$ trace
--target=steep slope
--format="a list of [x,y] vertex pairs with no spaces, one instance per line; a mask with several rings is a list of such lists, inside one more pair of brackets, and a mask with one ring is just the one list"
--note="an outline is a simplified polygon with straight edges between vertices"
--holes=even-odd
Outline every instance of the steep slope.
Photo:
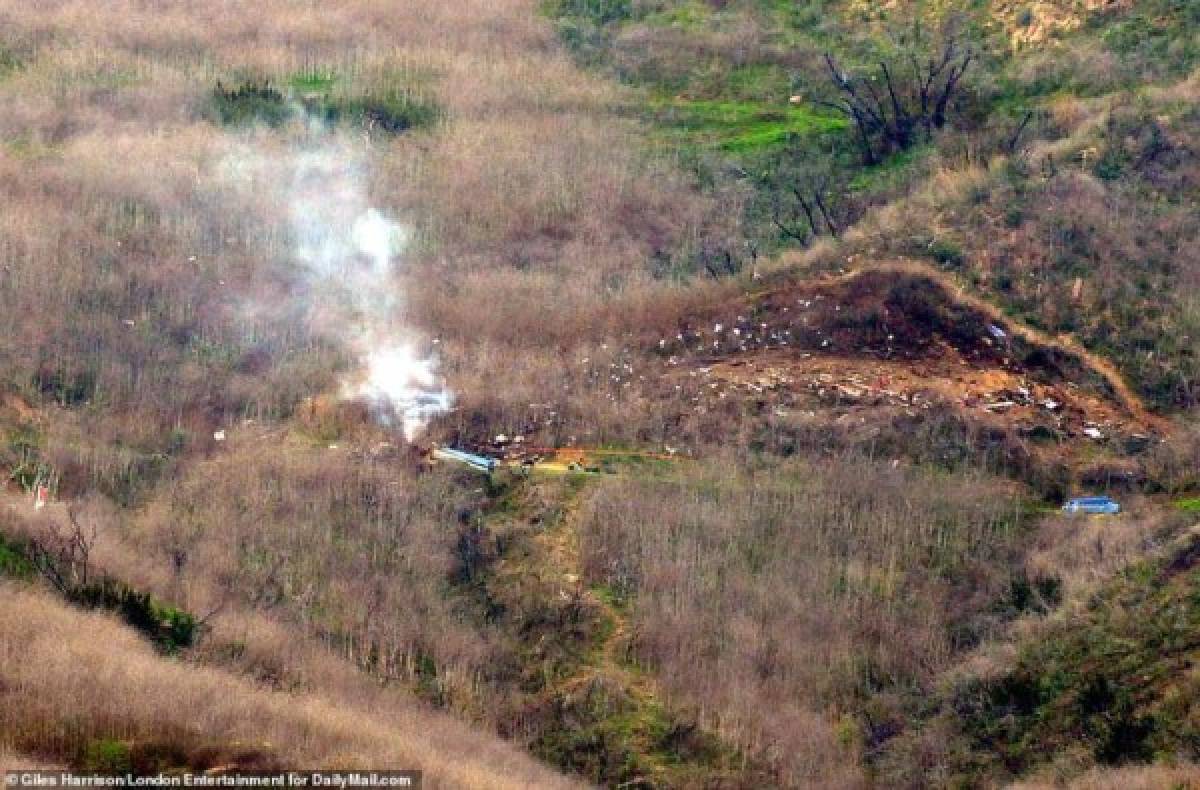
[[[384,765],[422,770],[432,787],[574,787],[513,749],[442,716],[414,709],[369,712],[317,694],[292,694],[268,691],[230,673],[181,663],[156,655],[148,644],[109,617],[72,610],[45,594],[4,582],[0,588],[0,727],[7,746],[48,762],[95,770],[179,771],[279,770],[304,764],[336,766]],[[69,727],[59,716],[69,710]]]

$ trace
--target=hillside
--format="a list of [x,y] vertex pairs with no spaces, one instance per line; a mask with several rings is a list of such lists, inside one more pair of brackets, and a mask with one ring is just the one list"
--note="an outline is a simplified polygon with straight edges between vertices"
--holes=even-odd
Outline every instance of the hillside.
[[[83,2],[0,0],[0,618],[0,764],[117,772],[417,768],[431,787],[1181,787],[1200,782],[1194,683],[1200,426],[1200,6],[1175,0],[1013,2],[593,0]],[[1086,493],[1120,499],[1118,516],[1069,516],[1058,506]],[[440,447],[487,455],[491,469],[453,463]]]

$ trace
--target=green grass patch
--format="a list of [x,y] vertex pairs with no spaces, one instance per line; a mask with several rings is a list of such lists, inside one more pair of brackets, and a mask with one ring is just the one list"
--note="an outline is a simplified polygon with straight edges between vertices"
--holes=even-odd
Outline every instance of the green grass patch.
[[229,87],[218,81],[211,97],[210,106],[216,121],[226,126],[242,126],[260,123],[273,127],[280,126],[292,117],[293,112],[282,91],[268,80],[247,80]]
[[856,192],[869,193],[883,191],[899,187],[910,180],[934,151],[934,146],[926,144],[918,146],[893,154],[879,164],[864,168],[850,181],[850,189]]
[[349,123],[396,134],[413,129],[432,125],[441,118],[440,109],[432,101],[402,92],[395,92],[379,95],[355,96],[344,97],[330,96],[309,110],[315,115],[332,124]]
[[17,54],[0,45],[0,79],[1,79],[23,68],[24,64],[22,60]]
[[1186,513],[1193,513],[1200,514],[1200,497],[1192,497],[1177,500],[1173,503],[1177,509]]
[[339,81],[339,77],[335,71],[318,67],[311,67],[296,73],[288,80],[288,84],[293,90],[302,95],[313,93],[329,94]]
[[847,123],[842,117],[820,112],[806,106],[771,105],[760,102],[670,99],[653,102],[650,106],[651,117],[663,128],[666,138],[681,145],[716,148],[734,154],[746,154],[785,144],[797,138],[813,137],[843,130]]
[[785,100],[791,93],[791,77],[786,68],[773,64],[760,63],[736,67],[724,72],[724,82],[722,94],[743,101],[774,102]]
[[1113,19],[1102,29],[1101,39],[1111,51],[1125,58],[1132,58],[1161,65],[1168,74],[1185,74],[1200,61],[1200,40],[1194,32],[1200,23],[1200,6],[1194,3],[1177,0],[1158,0],[1145,4],[1135,12]]
[[627,596],[607,584],[594,585],[591,589],[593,594],[599,600],[609,606],[619,610],[623,610],[628,602]]
[[561,18],[583,20],[598,26],[610,25],[631,19],[634,14],[634,6],[632,0],[546,0],[542,5],[542,12],[553,18]]
[[710,26],[714,13],[711,5],[697,0],[688,1],[667,6],[661,10],[646,15],[641,21],[652,27],[666,27],[695,32],[699,32]]
[[422,93],[397,87],[382,91],[355,93],[342,89],[338,75],[330,70],[311,69],[292,75],[282,86],[270,80],[247,80],[229,86],[219,81],[210,98],[209,115],[212,120],[226,126],[246,126],[258,124],[277,127],[304,115],[321,120],[331,125],[350,124],[390,134],[396,134],[437,123],[442,114],[438,105]]

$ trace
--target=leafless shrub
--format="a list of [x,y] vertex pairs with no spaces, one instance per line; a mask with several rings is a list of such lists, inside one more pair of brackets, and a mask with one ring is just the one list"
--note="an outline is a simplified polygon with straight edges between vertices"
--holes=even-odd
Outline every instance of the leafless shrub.
[[27,551],[28,559],[42,577],[61,594],[69,597],[75,590],[88,585],[92,550],[96,543],[98,532],[96,525],[84,526],[75,507],[66,507],[67,524],[62,524],[53,518],[40,519],[41,527],[27,538]]
[[[427,781],[442,787],[571,786],[509,747],[442,716],[416,711],[410,702],[389,711],[320,695],[270,692],[230,673],[161,658],[133,633],[106,616],[71,609],[47,595],[5,585],[0,596],[0,751],[35,754],[71,765],[96,739],[118,740],[133,758],[166,750],[192,769],[239,767],[249,769],[300,764],[338,766],[349,763],[413,767],[425,770]],[[62,727],[59,716],[69,709],[71,726]],[[186,721],[179,719],[180,710],[189,711]]]
[[1015,502],[987,480],[958,477],[951,480],[854,459],[737,471],[738,463],[729,456],[722,462],[701,465],[678,480],[613,481],[589,498],[584,517],[583,546],[588,579],[632,600],[637,626],[636,658],[655,670],[675,703],[697,710],[702,719],[747,748],[772,756],[792,784],[859,782],[847,766],[855,752],[888,737],[887,713],[846,723],[838,717],[860,690],[926,682],[955,655],[956,641],[990,626],[978,616],[1003,589],[1005,575],[987,558],[1001,556],[1013,546]]

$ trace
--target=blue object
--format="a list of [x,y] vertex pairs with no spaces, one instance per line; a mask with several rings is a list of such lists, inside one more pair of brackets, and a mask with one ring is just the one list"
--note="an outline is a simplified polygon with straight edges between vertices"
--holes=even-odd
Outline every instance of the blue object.
[[498,462],[494,459],[449,448],[436,448],[433,455],[441,460],[461,463],[483,472],[491,473],[495,468]]
[[1081,497],[1069,500],[1062,508],[1063,512],[1072,514],[1076,513],[1099,514],[1118,514],[1121,510],[1119,503],[1107,496]]

